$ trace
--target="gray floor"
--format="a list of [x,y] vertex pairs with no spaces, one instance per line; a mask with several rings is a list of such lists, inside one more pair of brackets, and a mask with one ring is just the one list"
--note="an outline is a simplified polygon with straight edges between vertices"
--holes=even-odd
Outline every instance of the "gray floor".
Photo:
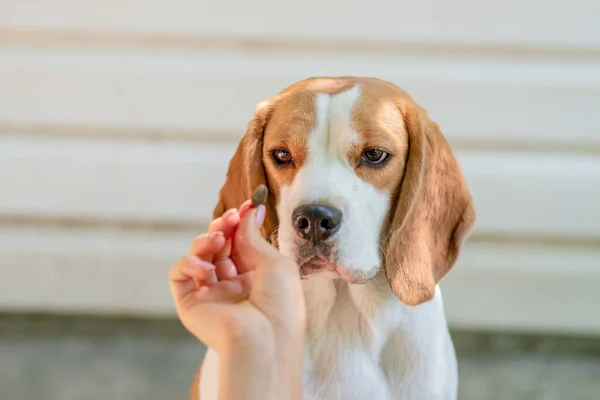
[[[150,400],[187,398],[190,380],[205,349],[183,331],[177,321],[127,320],[104,319],[0,316],[0,400],[139,399]],[[461,386],[459,398],[464,400],[501,399],[555,400],[600,399],[600,339],[549,338],[463,333],[453,333],[459,356]]]

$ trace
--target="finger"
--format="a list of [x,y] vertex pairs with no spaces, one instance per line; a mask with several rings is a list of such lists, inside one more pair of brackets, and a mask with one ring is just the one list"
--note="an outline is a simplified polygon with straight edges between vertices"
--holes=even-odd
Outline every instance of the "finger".
[[215,271],[217,278],[220,280],[230,279],[238,275],[238,271],[235,264],[231,258],[232,239],[227,239],[227,241],[222,251],[221,251],[216,254],[213,262],[216,268]]
[[[175,303],[178,315],[186,327],[192,331],[195,331],[194,325],[201,324],[212,326],[221,321],[226,315],[231,313],[232,309],[224,309],[221,307],[232,306],[238,307],[239,303],[248,299],[251,292],[251,288],[253,277],[253,271],[237,276],[231,280],[221,281],[209,286],[202,286],[199,290],[188,292]],[[218,309],[222,311],[218,313],[213,313]]]
[[238,213],[239,214],[242,219],[244,215],[244,214],[252,208],[252,201],[250,200],[246,200],[240,207]]
[[[196,256],[205,261],[213,262],[214,256],[222,250],[226,242],[222,232],[217,231],[215,232],[206,233],[196,237],[193,242],[190,249],[190,255]],[[217,281],[217,276],[214,270],[205,280],[205,283],[213,283]],[[203,283],[196,279],[195,280],[195,287],[198,288]]]
[[218,279],[228,279],[237,275],[237,270],[230,258],[232,242],[231,239],[240,221],[240,216],[237,209],[233,208],[226,211],[221,217],[214,220],[209,226],[209,232],[219,230],[223,232],[226,239],[227,239],[221,251],[217,252],[214,257],[214,262],[216,267],[216,272]]
[[[177,305],[177,313],[183,325],[200,340],[210,347],[216,349],[223,349],[230,344],[232,339],[237,341],[241,338],[246,338],[250,335],[254,335],[258,338],[265,339],[265,334],[270,327],[268,319],[260,313],[256,313],[256,309],[245,296],[239,296],[237,301],[211,301],[221,298],[229,300],[233,297],[225,289],[210,292],[212,288],[203,288],[203,294],[194,293],[188,296],[187,301]],[[207,299],[203,298],[205,294],[211,293],[211,297]],[[232,283],[226,281],[225,283],[229,285]]]
[[211,262],[215,254],[222,250],[226,241],[223,232],[219,231],[214,231],[216,232],[205,233],[198,236],[194,239],[190,248],[189,254],[196,255],[206,261]]
[[204,286],[195,293],[195,301],[202,302],[228,302],[233,303],[241,301],[245,299],[249,296],[252,284],[253,276],[253,271],[248,272],[240,275],[237,275],[231,279],[222,281],[212,285]]
[[234,237],[234,243],[232,255],[232,259],[240,273],[254,269],[258,264],[267,265],[275,263],[283,257],[282,254],[264,239],[261,232],[261,226],[264,221],[266,209],[264,205],[259,206],[251,209],[244,214]]
[[216,267],[212,264],[195,256],[188,255],[179,259],[177,263],[173,265],[169,272],[169,278],[173,295],[176,301],[196,289],[196,282],[203,284],[209,284],[216,280],[210,278],[215,276],[214,271]]
[[211,263],[192,255],[187,255],[180,258],[172,267],[169,272],[169,279],[176,282],[187,281],[193,278],[194,279],[204,280],[215,270],[215,266]]
[[209,225],[208,232],[221,231],[223,232],[225,237],[228,238],[232,236],[236,227],[239,223],[240,219],[238,211],[236,208],[233,208],[228,210],[220,217],[212,221]]
[[251,209],[251,200],[248,200],[240,206],[239,210],[235,209],[231,209],[225,212],[222,217],[213,221],[209,227],[209,232],[215,229],[226,230],[225,237],[228,238],[222,250],[215,254],[214,261],[216,268],[216,274],[219,280],[230,279],[238,275],[238,270],[231,258],[232,242],[229,238],[228,233],[233,234],[238,225],[241,220],[241,218],[247,211]]

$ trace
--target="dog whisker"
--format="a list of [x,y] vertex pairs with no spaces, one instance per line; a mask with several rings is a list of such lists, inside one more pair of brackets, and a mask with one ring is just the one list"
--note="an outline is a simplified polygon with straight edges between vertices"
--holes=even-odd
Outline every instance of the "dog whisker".
[[279,242],[278,239],[278,235],[279,227],[276,227],[273,232],[269,235],[268,240],[273,246],[278,247]]
[[384,259],[386,256],[386,252],[384,248],[383,249],[382,245],[379,244],[378,246],[381,251],[381,254]]

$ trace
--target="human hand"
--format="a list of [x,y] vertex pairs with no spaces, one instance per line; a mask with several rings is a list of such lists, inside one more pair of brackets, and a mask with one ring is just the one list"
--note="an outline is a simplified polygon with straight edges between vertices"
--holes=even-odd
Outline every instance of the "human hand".
[[279,376],[276,380],[293,387],[300,381],[305,320],[304,302],[297,265],[267,242],[259,232],[264,218],[265,209],[262,205],[251,209],[250,202],[246,202],[237,210],[229,210],[210,224],[208,233],[198,236],[194,241],[187,256],[180,259],[172,268],[170,274],[171,288],[178,315],[185,327],[200,340],[219,354],[222,360],[231,356],[236,358],[239,365],[244,353],[249,355],[256,370],[257,357],[275,364],[280,372],[285,371],[286,377]]

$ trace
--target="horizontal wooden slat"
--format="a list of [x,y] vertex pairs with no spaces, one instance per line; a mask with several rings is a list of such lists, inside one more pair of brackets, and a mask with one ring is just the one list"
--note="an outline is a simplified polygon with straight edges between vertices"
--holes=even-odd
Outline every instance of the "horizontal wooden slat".
[[161,0],[97,0],[93,1],[61,0],[30,2],[19,0],[3,0],[0,18],[0,28],[60,29],[202,35],[230,35],[246,37],[339,38],[418,42],[464,43],[511,45],[515,44],[600,46],[600,29],[597,23],[600,6],[592,0],[551,1],[537,0],[511,0],[493,3],[470,0],[461,0],[450,2],[427,0],[416,2],[390,2],[383,0],[375,0],[367,3],[332,1],[326,2],[311,0],[293,4],[269,0],[228,2],[181,0],[168,2]]
[[600,238],[600,157],[569,155],[558,153],[543,154],[529,153],[510,154],[506,153],[457,151],[456,155],[461,163],[468,183],[473,195],[478,216],[478,232],[508,236],[515,233],[522,235],[537,235],[549,237],[564,237]]
[[[104,229],[88,230],[74,229],[22,228],[10,227],[0,227],[0,270],[3,277],[0,281],[0,309],[30,310],[51,312],[60,311],[103,313],[146,314],[166,315],[174,313],[168,285],[168,269],[178,258],[186,253],[194,236],[193,232],[175,233],[147,232],[136,232],[130,233],[119,230]],[[200,226],[198,234],[204,230]]]
[[[168,268],[184,253],[195,234],[203,231],[175,232],[128,231],[105,229],[18,228],[20,227],[0,227],[0,273],[4,278],[0,280],[0,310],[139,315],[172,315],[174,311],[167,281]],[[600,249],[518,244],[480,243],[473,241],[466,245],[458,264],[442,284],[449,323],[456,328],[508,329],[576,333],[600,333],[600,318],[595,318],[600,297],[597,287],[600,283]]]
[[457,265],[441,284],[445,300],[447,316],[450,324],[457,327],[481,328],[486,330],[547,331],[562,333],[600,333],[600,316],[597,307],[600,301],[600,293],[597,288],[600,283],[600,247],[566,247],[559,244],[541,245],[506,243],[474,243],[467,243]]
[[[160,222],[186,224],[205,223],[209,220],[230,159],[236,146],[236,142],[217,144],[187,144],[125,141],[119,142],[65,139],[21,139],[5,137],[0,140],[0,216],[21,216],[46,218],[103,219],[139,222]],[[559,154],[483,152],[466,150],[456,152],[474,197],[478,214],[477,232],[487,234],[568,237],[596,240],[600,237],[600,157]]]
[[239,138],[251,116],[256,103],[275,94],[293,82],[310,76],[327,75],[348,75],[373,76],[392,81],[409,91],[431,114],[451,140],[461,142],[528,143],[530,147],[548,145],[589,150],[590,145],[597,150],[600,142],[600,62],[530,61],[407,56],[391,54],[370,55],[337,53],[267,51],[250,53],[242,51],[209,51],[194,53],[131,51],[127,52],[75,49],[31,49],[6,46],[0,54],[0,131],[9,129],[40,130],[47,126],[55,134],[57,127],[82,127],[83,131],[101,134],[103,128],[132,133],[163,132],[167,134],[190,133],[198,137],[224,135]]
[[186,223],[207,221],[216,203],[219,186],[224,182],[226,166],[233,153],[235,144],[197,145],[125,142],[118,143],[69,140],[25,140],[0,138],[0,214],[9,214],[47,216],[53,217],[70,216],[98,219],[118,219],[136,221],[170,221]]

